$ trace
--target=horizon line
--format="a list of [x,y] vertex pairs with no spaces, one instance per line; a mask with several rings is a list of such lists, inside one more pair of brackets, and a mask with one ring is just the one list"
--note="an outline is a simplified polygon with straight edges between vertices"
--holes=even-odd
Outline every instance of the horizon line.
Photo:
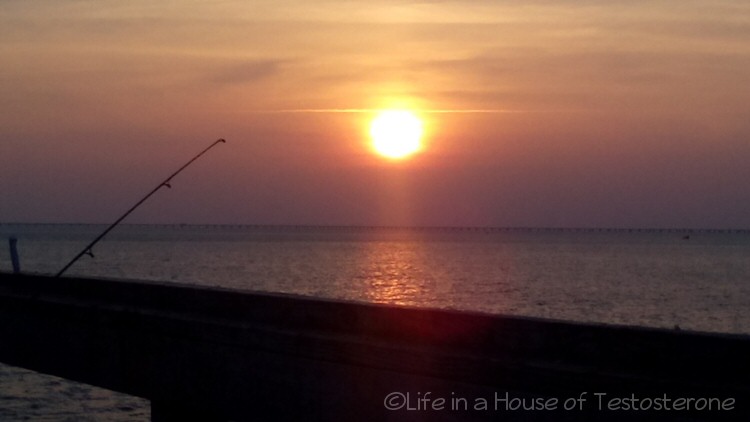
[[[262,228],[323,229],[389,229],[412,230],[444,230],[509,231],[627,231],[654,232],[750,232],[750,228],[719,228],[661,227],[579,227],[569,226],[565,227],[545,226],[471,226],[429,225],[425,226],[346,224],[341,225],[325,224],[303,224],[239,223],[122,223],[121,226],[202,227],[243,227]],[[73,226],[77,225],[84,226],[102,226],[110,223],[36,222],[0,222],[0,226],[23,225],[49,226],[58,225]]]

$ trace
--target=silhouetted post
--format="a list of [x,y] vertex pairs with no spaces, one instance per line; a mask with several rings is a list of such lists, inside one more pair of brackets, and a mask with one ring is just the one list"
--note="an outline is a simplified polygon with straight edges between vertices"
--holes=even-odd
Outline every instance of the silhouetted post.
[[10,253],[13,271],[14,274],[20,273],[20,267],[19,258],[17,250],[17,238],[13,237],[9,238]]

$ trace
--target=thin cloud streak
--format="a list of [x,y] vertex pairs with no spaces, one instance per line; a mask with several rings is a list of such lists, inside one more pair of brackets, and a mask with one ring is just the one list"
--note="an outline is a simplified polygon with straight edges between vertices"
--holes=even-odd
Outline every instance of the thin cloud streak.
[[[575,110],[529,110],[497,109],[420,109],[416,108],[411,110],[415,112],[429,114],[495,114],[518,113],[584,113],[594,112],[597,110],[585,110],[581,109]],[[331,114],[342,113],[360,113],[365,114],[378,112],[390,108],[348,108],[346,109],[292,109],[270,110],[245,110],[244,113],[274,114],[315,113]]]

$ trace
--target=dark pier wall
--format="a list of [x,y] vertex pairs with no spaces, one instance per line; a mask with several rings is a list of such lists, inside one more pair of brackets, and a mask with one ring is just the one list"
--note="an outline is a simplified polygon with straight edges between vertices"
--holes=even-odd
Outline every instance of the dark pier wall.
[[[154,420],[642,420],[748,420],[750,401],[750,337],[572,323],[461,312],[407,308],[159,283],[0,274],[0,361],[150,399]],[[702,398],[733,399],[731,409],[691,411],[640,411],[606,408],[611,398],[632,397],[643,398]],[[509,410],[502,398],[558,400],[556,411]],[[584,396],[580,409],[563,411],[565,399]],[[410,401],[400,410],[385,409],[407,396]],[[473,409],[483,398],[488,402],[489,409]],[[466,400],[469,408],[463,411],[461,398]]]

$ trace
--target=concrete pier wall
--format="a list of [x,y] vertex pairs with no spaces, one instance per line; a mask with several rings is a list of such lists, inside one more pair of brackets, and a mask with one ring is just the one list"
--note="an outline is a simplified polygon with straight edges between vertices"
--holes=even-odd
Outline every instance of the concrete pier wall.
[[[740,420],[750,415],[750,337],[574,323],[441,310],[418,309],[150,282],[0,274],[0,361],[146,398],[152,401],[153,420],[450,420]],[[675,400],[690,399],[683,410],[656,409],[656,404],[675,406]],[[711,410],[695,408],[697,400],[711,398]],[[577,397],[579,408],[564,410],[564,402]],[[635,409],[631,398],[639,400],[639,407],[649,402],[649,410]],[[514,405],[532,406],[535,410],[513,409]],[[543,403],[552,409],[538,409]]]

